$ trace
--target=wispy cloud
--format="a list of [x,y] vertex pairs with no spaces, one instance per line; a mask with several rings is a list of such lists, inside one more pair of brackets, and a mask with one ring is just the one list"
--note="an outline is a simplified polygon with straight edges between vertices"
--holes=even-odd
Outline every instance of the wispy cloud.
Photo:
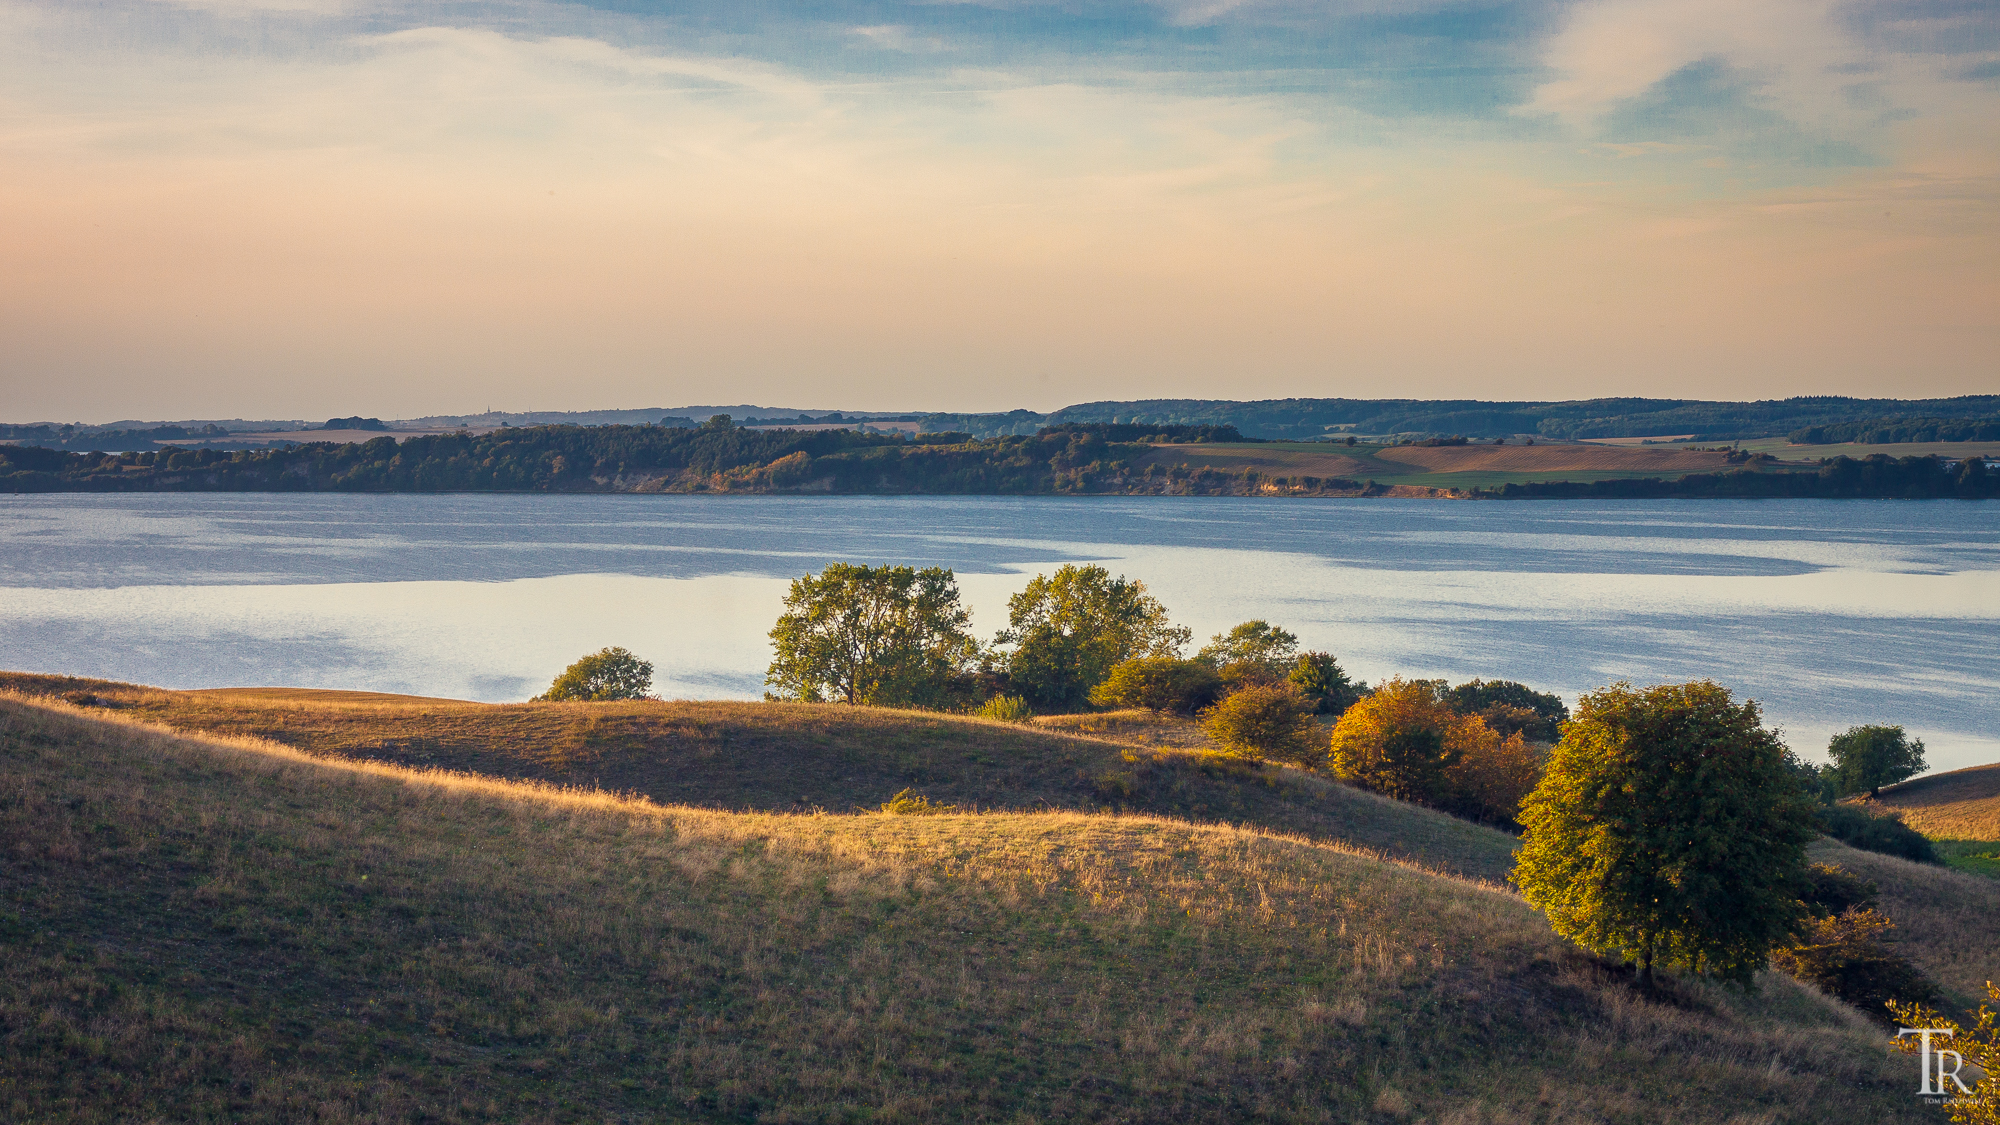
[[916,33],[906,25],[876,25],[851,28],[853,34],[882,49],[910,53],[931,53],[952,50],[950,43],[941,37]]

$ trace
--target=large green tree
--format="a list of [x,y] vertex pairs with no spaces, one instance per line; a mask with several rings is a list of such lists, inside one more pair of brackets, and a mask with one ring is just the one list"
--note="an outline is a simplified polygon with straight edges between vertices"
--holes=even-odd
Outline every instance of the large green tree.
[[1828,747],[1838,794],[1844,796],[1866,792],[1871,797],[1878,795],[1880,786],[1896,784],[1927,769],[1922,740],[1908,739],[1902,726],[1867,725],[1854,727],[1832,738]]
[[775,655],[766,675],[774,697],[810,702],[836,700],[850,704],[922,707],[943,698],[953,677],[970,669],[978,646],[966,630],[970,612],[961,606],[953,572],[944,568],[876,567],[835,563],[820,573],[795,579],[784,602],[786,609],[770,633]]
[[650,690],[654,666],[621,647],[608,647],[596,653],[584,656],[570,666],[554,680],[547,692],[533,698],[537,702],[573,701],[577,702],[646,699]]
[[1556,931],[1599,953],[1620,955],[1637,964],[1641,984],[1650,986],[1656,964],[1746,982],[1801,922],[1805,846],[1816,834],[1813,807],[1788,765],[1788,752],[1775,732],[1764,728],[1755,701],[1735,702],[1727,690],[1709,680],[1640,690],[1624,682],[1584,696],[1518,817],[1525,831],[1513,879],[1525,897],[1546,911]]
[[1113,578],[1103,566],[1070,564],[1049,575],[1037,575],[1023,591],[1009,599],[1009,627],[998,634],[998,643],[1016,646],[1004,657],[1013,688],[1044,709],[1082,708],[1091,692],[1120,661],[1142,656],[1176,657],[1191,635],[1188,629],[1171,625],[1165,606],[1148,594],[1142,581]]

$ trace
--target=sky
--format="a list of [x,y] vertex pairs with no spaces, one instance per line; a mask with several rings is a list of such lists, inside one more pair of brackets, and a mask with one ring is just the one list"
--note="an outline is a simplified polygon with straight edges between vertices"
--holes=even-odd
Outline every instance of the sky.
[[995,410],[1143,397],[1781,397],[1796,394],[1929,396],[2000,392],[2000,5],[1972,2],[1621,0],[1486,3],[1268,0],[898,0],[490,2],[483,0],[0,0],[0,421],[375,416],[746,402],[809,408]]

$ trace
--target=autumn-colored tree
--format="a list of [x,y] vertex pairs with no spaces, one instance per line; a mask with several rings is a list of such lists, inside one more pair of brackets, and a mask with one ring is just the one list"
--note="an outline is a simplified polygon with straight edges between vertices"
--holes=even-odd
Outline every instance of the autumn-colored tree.
[[1777,733],[1764,728],[1755,702],[1736,703],[1727,690],[1709,680],[1640,690],[1622,682],[1583,697],[1519,818],[1525,831],[1513,878],[1524,897],[1545,911],[1556,931],[1592,951],[1623,956],[1638,965],[1640,984],[1650,987],[1655,965],[1673,966],[1744,983],[1766,964],[1773,947],[1795,936],[1804,914],[1805,845],[1817,835],[1813,803],[1798,783]]
[[1539,766],[1533,750],[1517,733],[1503,738],[1476,715],[1461,714],[1447,703],[1442,681],[1391,679],[1346,710],[1333,730],[1330,758],[1332,771],[1344,780],[1391,796],[1505,823],[1511,822],[1523,796],[1535,786]]

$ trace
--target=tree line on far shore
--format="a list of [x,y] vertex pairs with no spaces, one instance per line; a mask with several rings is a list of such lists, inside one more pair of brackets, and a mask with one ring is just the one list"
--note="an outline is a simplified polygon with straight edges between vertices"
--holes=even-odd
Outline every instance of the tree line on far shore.
[[[1148,426],[1123,422],[1048,426],[1033,435],[974,439],[965,433],[894,435],[843,430],[748,429],[718,415],[700,426],[536,426],[467,433],[380,438],[351,444],[316,443],[266,450],[183,449],[85,453],[0,444],[0,492],[141,491],[773,493],[983,495],[1372,496],[1390,491],[1374,481],[1218,467],[1164,453],[1163,446],[1246,441],[1228,426]],[[2000,473],[1988,472],[1983,459],[1891,458],[1878,455],[1862,460],[1831,458],[1813,471],[1761,471],[1753,467],[1680,478],[1512,484],[1470,493],[1478,497],[1611,498],[1717,497],[1978,498],[2000,496]]]

